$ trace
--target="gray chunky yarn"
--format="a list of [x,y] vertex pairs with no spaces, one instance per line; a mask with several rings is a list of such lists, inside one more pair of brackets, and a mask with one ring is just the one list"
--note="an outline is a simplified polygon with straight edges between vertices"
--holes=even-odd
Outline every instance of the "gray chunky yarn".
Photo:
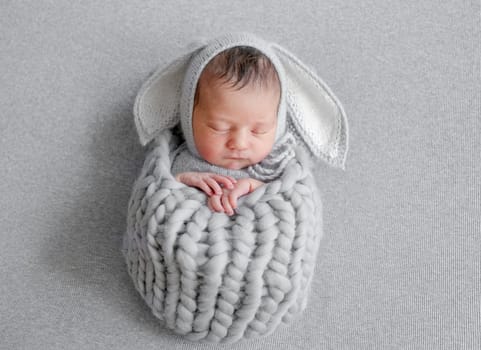
[[175,181],[171,173],[171,156],[179,141],[169,130],[164,130],[156,139],[147,156],[139,177],[135,183],[129,203],[127,230],[124,237],[123,250],[129,272],[136,288],[156,316],[165,322],[167,327],[193,340],[232,343],[244,337],[248,338],[269,334],[282,322],[288,322],[304,309],[321,236],[321,204],[309,169],[302,155],[291,159],[282,176],[241,199],[235,215],[231,217],[208,210],[205,193]]

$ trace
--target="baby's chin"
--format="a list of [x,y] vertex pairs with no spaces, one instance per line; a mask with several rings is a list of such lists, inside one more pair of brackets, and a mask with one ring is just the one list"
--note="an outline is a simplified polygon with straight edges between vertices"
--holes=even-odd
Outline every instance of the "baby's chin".
[[238,159],[234,158],[230,158],[226,157],[228,158],[224,158],[213,160],[205,159],[209,163],[222,168],[232,170],[240,170],[248,167],[251,165],[253,165],[252,160],[245,158],[240,158]]
[[225,169],[234,170],[239,170],[244,169],[250,166],[255,164],[252,159],[246,158],[234,158],[224,157],[226,158],[222,158],[212,159],[204,158],[207,162],[211,164]]
[[224,168],[232,170],[239,170],[247,167],[251,165],[251,163],[245,160],[226,160],[223,165],[220,165]]

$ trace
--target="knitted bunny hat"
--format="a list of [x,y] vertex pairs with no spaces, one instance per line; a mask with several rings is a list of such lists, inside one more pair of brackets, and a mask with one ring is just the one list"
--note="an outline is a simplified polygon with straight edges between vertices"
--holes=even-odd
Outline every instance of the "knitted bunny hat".
[[180,123],[189,149],[194,155],[198,155],[193,139],[192,122],[193,101],[198,80],[207,63],[218,54],[227,49],[239,46],[247,46],[255,48],[265,54],[272,63],[277,72],[281,88],[281,96],[278,111],[278,124],[276,140],[282,135],[287,126],[299,143],[304,145],[316,159],[321,159],[333,166],[344,168],[348,145],[348,128],[346,116],[341,104],[325,83],[288,51],[276,44],[267,42],[250,33],[231,33],[216,38],[206,44],[200,44],[184,55],[166,66],[162,66],[144,83],[137,96],[134,107],[135,121],[141,144],[145,145],[157,137],[162,130],[172,128]]

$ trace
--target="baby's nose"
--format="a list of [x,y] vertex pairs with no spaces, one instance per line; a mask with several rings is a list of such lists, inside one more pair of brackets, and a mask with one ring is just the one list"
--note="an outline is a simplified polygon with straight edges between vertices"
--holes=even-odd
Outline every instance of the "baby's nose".
[[240,130],[231,133],[228,143],[228,147],[233,150],[237,150],[241,151],[246,149],[248,145],[248,138],[244,131]]

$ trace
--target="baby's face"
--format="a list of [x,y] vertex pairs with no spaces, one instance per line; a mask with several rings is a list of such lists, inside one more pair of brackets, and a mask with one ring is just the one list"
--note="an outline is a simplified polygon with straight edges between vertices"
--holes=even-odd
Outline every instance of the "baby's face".
[[265,158],[271,151],[275,141],[277,122],[277,113],[280,96],[280,89],[275,87],[268,87],[249,84],[239,90],[213,79],[201,78],[198,89],[198,100],[193,111],[193,134],[196,147],[200,156],[209,163],[228,169],[241,169],[259,162]]

